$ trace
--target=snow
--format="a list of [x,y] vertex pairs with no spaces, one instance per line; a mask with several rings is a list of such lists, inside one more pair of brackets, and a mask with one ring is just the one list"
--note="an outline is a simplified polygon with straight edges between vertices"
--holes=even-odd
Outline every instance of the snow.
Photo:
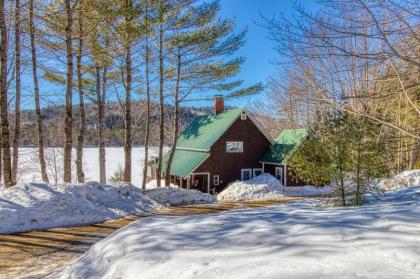
[[374,182],[372,186],[373,190],[378,190],[385,191],[393,189],[406,188],[404,187],[411,186],[420,185],[420,169],[415,169],[417,170],[405,171],[391,178],[385,179],[380,179]]
[[[39,169],[38,157],[36,148],[19,148],[19,170],[18,177],[20,183],[38,182],[42,181]],[[45,154],[48,174],[51,182],[55,182],[56,178],[58,183],[62,182],[63,172],[62,163],[63,165],[63,153],[62,148],[45,148]],[[93,180],[99,180],[98,148],[84,148],[84,155],[83,168],[85,173],[86,181]],[[124,167],[124,151],[123,147],[106,147],[106,175],[108,181],[120,165]],[[141,185],[142,179],[144,160],[144,147],[136,147],[132,149],[132,184],[137,186]],[[157,148],[149,148],[149,157],[157,154]],[[74,183],[76,180],[76,166],[73,164],[72,174]],[[76,151],[74,148],[73,153],[73,158],[76,159]]]
[[166,205],[168,204],[173,206],[189,204],[206,203],[211,203],[215,202],[215,198],[212,195],[195,190],[187,190],[172,186],[173,187],[161,187],[153,189],[147,189],[146,192],[147,197],[161,204]]
[[279,181],[274,177],[269,174],[265,173],[261,175],[246,181],[241,181],[235,182],[229,185],[220,193],[217,196],[218,201],[234,201],[257,200],[275,200],[283,197],[283,187]]
[[62,226],[70,226],[95,223],[111,219],[121,218],[127,215],[141,215],[158,209],[162,206],[142,194],[140,189],[128,184],[114,185],[102,185],[96,182],[87,182],[89,183],[79,185],[67,184],[49,185],[42,183],[36,183],[20,184],[8,189],[0,190],[0,233],[7,233],[27,231],[37,229],[44,229]]
[[218,201],[235,201],[258,200],[277,200],[286,197],[316,197],[328,195],[335,191],[335,187],[329,186],[330,185],[320,187],[311,185],[299,186],[292,186],[284,187],[279,181],[279,180],[269,174],[265,173],[246,181],[240,181],[232,183],[217,196]]
[[76,278],[126,278],[172,278],[338,278],[420,278],[420,186],[391,191],[369,204],[359,207],[315,207],[313,202],[301,201],[269,207],[240,210],[204,216],[197,215],[181,217],[151,217],[133,223],[94,245],[86,254],[73,264],[62,271],[58,277],[63,279]]
[[286,196],[293,197],[291,196],[298,197],[317,197],[329,195],[333,193],[336,189],[337,188],[329,185],[321,186],[306,185],[304,186],[296,186],[284,187],[283,189],[285,197]]

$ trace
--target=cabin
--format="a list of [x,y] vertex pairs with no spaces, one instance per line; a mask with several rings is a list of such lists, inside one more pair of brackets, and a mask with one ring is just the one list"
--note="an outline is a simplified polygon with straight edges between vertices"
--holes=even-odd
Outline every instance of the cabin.
[[[285,186],[296,186],[305,185],[304,181],[298,178],[292,169],[288,167],[287,162],[290,157],[299,147],[308,135],[307,129],[297,129],[283,130],[278,137],[274,140],[258,122],[252,114],[245,109],[240,108],[225,110],[223,96],[216,96],[214,103],[214,114],[197,117],[178,137],[171,168],[171,183],[175,184],[182,188],[195,189],[209,193],[216,193],[222,191],[229,183],[240,180],[248,180],[263,173],[269,173],[276,177]],[[157,160],[148,162],[148,180],[156,179]],[[163,156],[162,165],[162,170],[165,171],[169,156],[169,152]],[[163,172],[162,177],[166,177]]]

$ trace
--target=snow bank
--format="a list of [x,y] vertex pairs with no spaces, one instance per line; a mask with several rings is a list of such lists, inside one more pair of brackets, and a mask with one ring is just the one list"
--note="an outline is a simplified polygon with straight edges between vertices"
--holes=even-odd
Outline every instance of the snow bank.
[[402,188],[410,186],[420,186],[420,169],[416,169],[418,170],[406,171],[405,171],[391,178],[385,179],[380,179],[372,183],[372,188],[378,190],[385,191],[389,190]]
[[110,219],[120,218],[126,215],[133,214],[143,214],[157,209],[162,206],[141,194],[141,190],[131,185],[125,184],[113,186],[107,185],[102,185],[96,182],[89,182],[81,185],[63,184],[55,186],[39,183],[22,184],[6,189],[0,190],[0,233],[6,233],[26,231],[37,229],[44,229],[61,226],[69,226],[100,222]]
[[212,195],[195,190],[187,190],[176,187],[161,187],[153,189],[147,189],[146,192],[147,197],[159,203],[164,205],[169,204],[174,206],[179,205],[189,204],[204,203],[211,203],[215,202],[215,198]]
[[234,201],[257,200],[275,200],[283,197],[283,188],[279,181],[274,177],[269,174],[265,173],[261,175],[249,180],[245,181],[241,181],[235,182],[231,184],[225,189],[216,196],[219,201]]
[[285,187],[283,188],[284,194],[285,196],[294,197],[317,197],[329,195],[333,193],[336,189],[337,188],[328,185],[324,186],[323,186],[304,185],[306,186],[297,186]]
[[202,278],[337,278],[338,273],[341,278],[419,278],[420,274],[420,236],[420,187],[411,187],[390,192],[375,203],[359,207],[337,208],[314,208],[309,201],[301,201],[271,207],[240,210],[203,216],[167,217],[162,216],[147,218],[133,223],[94,245],[86,254],[55,278],[69,279],[74,278],[125,278],[163,278],[167,279]]

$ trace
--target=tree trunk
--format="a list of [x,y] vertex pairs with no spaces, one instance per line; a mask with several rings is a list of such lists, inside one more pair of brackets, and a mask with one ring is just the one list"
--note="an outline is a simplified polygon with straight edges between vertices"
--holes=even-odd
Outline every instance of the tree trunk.
[[[125,156],[124,179],[125,182],[131,182],[131,164],[132,142],[132,136],[131,113],[131,95],[132,77],[131,44],[131,39],[129,38],[130,34],[127,34],[126,42],[126,76],[125,99],[125,133],[124,152]],[[130,0],[126,0],[126,4],[127,8],[132,8],[132,4]],[[132,17],[126,17],[126,22],[130,22]]]
[[44,143],[43,126],[41,113],[39,87],[38,83],[37,66],[36,44],[35,41],[35,31],[33,15],[33,0],[30,0],[29,5],[29,20],[31,48],[32,64],[32,72],[34,87],[34,96],[35,110],[37,129],[38,151],[38,158],[39,160],[42,179],[44,182],[49,183],[44,155]]
[[[159,104],[160,108],[159,121],[159,141],[158,160],[158,164],[156,172],[157,187],[161,187],[161,182],[162,162],[163,156],[164,134],[164,97],[163,93],[164,79],[163,50],[163,37],[164,33],[163,28],[163,7],[160,7],[161,19],[159,30]],[[162,6],[162,2],[161,5]]]
[[65,29],[66,56],[67,65],[66,82],[66,94],[65,111],[64,132],[65,136],[64,151],[64,174],[63,181],[70,183],[71,181],[72,140],[72,127],[73,123],[72,112],[72,102],[73,80],[73,60],[72,37],[72,32],[73,18],[72,9],[71,5],[70,0],[65,0],[65,6],[67,21]]
[[420,140],[415,140],[415,144],[414,142],[413,144],[410,151],[409,160],[409,167],[408,165],[409,170],[414,170],[417,159],[420,152]]
[[[0,185],[1,185],[2,179],[2,148],[0,148]],[[2,140],[0,136],[0,147],[2,146]]]
[[19,150],[20,134],[20,112],[21,90],[21,77],[20,70],[21,66],[20,53],[20,0],[15,0],[15,62],[15,122],[13,142],[13,146],[12,175],[12,182],[14,186],[16,184],[17,176]]
[[181,73],[181,60],[180,49],[178,46],[177,63],[177,72],[176,79],[175,92],[174,101],[175,105],[174,118],[174,133],[173,137],[172,146],[166,166],[166,170],[165,175],[166,173],[165,182],[165,186],[169,187],[170,185],[171,171],[171,167],[176,148],[177,141],[179,130],[179,89]]
[[0,0],[0,17],[1,41],[0,48],[1,64],[0,87],[0,123],[1,127],[2,147],[3,157],[2,155],[3,163],[2,161],[3,168],[4,182],[7,188],[8,187],[12,186],[11,168],[10,147],[9,131],[8,112],[7,82],[7,33],[5,19],[4,8],[4,1]]
[[146,0],[145,17],[146,26],[145,37],[145,58],[146,62],[145,67],[146,67],[145,71],[146,79],[146,95],[147,100],[146,107],[146,127],[144,143],[144,163],[143,170],[142,189],[144,190],[146,189],[148,162],[148,153],[150,125],[150,94],[149,71],[149,48],[148,25],[148,4],[147,0]]
[[77,69],[78,89],[79,103],[80,119],[80,123],[78,136],[77,141],[76,167],[77,171],[77,179],[79,183],[85,183],[85,175],[83,171],[83,153],[84,141],[86,126],[85,112],[83,87],[82,70],[83,41],[84,32],[83,25],[83,0],[80,0],[79,5],[79,36],[77,58]]
[[[105,145],[104,122],[105,107],[104,105],[105,99],[104,101],[106,89],[103,87],[103,93],[101,93],[100,82],[101,82],[100,73],[100,69],[97,65],[96,70],[96,90],[98,106],[98,121],[97,134],[99,149],[99,179],[101,184],[106,184],[106,161],[105,154],[106,156]],[[106,70],[104,70],[103,79],[103,85],[104,87],[106,82],[105,80]]]

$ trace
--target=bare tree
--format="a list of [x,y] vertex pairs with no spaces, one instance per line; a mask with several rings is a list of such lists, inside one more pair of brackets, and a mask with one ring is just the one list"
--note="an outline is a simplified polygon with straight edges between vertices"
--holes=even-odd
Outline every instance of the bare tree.
[[38,158],[39,160],[42,179],[43,181],[48,183],[49,181],[47,173],[45,160],[44,155],[44,139],[42,117],[41,113],[40,98],[39,89],[37,67],[38,69],[37,61],[37,57],[35,36],[34,15],[34,5],[33,0],[29,0],[29,22],[30,36],[31,46],[32,68],[32,72],[34,88],[34,95],[35,111],[37,127],[38,151]]

